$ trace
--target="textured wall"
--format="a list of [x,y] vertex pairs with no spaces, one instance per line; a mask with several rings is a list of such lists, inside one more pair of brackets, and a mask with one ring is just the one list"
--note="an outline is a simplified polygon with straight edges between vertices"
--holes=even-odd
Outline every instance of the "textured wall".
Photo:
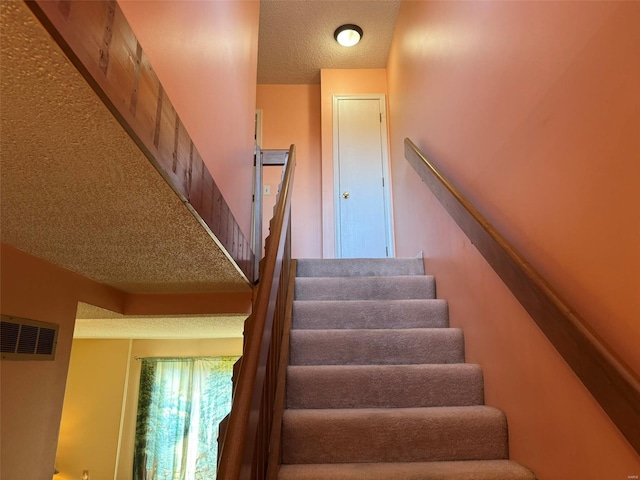
[[[23,2],[2,2],[0,6],[3,38],[0,51],[2,64],[0,118],[2,123],[1,150],[1,238],[3,242],[99,282],[128,292],[145,293],[183,293],[221,291],[249,291],[248,282],[163,178],[64,54]],[[105,3],[77,3],[80,14],[86,8],[106,12]],[[45,2],[56,13],[60,12],[53,2]],[[215,233],[227,233],[226,229],[214,229]],[[232,243],[222,236],[225,245]]]
[[601,409],[403,159],[403,138],[409,136],[426,153],[559,291],[621,357],[639,373],[640,303],[640,223],[637,181],[640,177],[640,63],[636,57],[640,46],[640,4],[633,2],[406,2],[402,5],[388,67],[397,254],[410,256],[424,249],[428,271],[437,275],[439,295],[450,300],[453,324],[465,328],[468,359],[484,365],[488,402],[507,410],[512,457],[533,468],[541,480],[623,478],[640,473],[640,459]]

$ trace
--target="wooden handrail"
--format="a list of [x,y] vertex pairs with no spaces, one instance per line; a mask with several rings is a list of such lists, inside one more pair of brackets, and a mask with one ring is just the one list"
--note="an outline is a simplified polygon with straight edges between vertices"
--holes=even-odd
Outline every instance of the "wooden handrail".
[[266,474],[269,441],[271,428],[281,339],[290,266],[290,216],[291,192],[295,162],[295,147],[291,146],[288,160],[279,195],[263,262],[253,312],[245,325],[245,347],[235,390],[227,429],[222,445],[217,478],[221,480],[264,479]]
[[640,454],[640,381],[636,373],[627,366],[541,276],[456,188],[440,173],[408,137],[405,141],[405,157],[486,260],[496,272],[591,393],[636,451]]

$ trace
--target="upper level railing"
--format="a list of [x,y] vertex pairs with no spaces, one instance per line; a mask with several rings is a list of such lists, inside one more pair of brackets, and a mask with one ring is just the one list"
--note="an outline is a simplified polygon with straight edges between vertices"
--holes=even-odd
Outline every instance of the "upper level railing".
[[426,158],[411,140],[405,138],[405,157],[422,179],[522,305],[624,435],[636,451],[640,454],[640,381],[635,373],[590,329],[586,323],[484,217]]
[[266,254],[260,265],[260,281],[257,288],[252,314],[245,323],[245,345],[239,372],[235,380],[235,387],[231,411],[222,443],[217,479],[222,480],[263,480],[266,476],[276,391],[276,384],[279,362],[287,296],[290,291],[291,241],[290,227],[291,193],[295,161],[295,149],[292,145],[270,227],[270,234],[266,241]]
[[137,145],[199,221],[205,225],[234,260],[247,279],[253,280],[253,251],[226,202],[218,186],[212,177],[180,118],[167,95],[117,2],[112,0],[72,1],[28,0],[26,4]]
[[[252,227],[252,238],[253,252],[255,252],[254,263],[254,275],[251,281],[257,281],[259,272],[258,264],[262,257],[263,247],[262,229],[263,207],[263,200],[261,192],[263,187],[263,167],[268,166],[285,166],[289,155],[289,150],[279,149],[261,149],[257,144],[255,150],[254,173],[254,194]],[[281,172],[284,174],[284,167]]]

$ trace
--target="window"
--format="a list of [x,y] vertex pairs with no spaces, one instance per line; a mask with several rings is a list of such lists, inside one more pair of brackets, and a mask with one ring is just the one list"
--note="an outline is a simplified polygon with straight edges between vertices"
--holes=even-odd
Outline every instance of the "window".
[[238,357],[197,357],[193,358],[142,358],[138,406],[133,472],[133,480],[211,480],[216,479],[218,423],[230,412],[232,387],[231,379],[233,365]]

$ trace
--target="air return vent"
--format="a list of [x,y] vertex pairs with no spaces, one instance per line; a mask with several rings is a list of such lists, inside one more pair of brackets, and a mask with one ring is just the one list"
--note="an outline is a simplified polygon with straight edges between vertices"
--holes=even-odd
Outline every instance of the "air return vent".
[[0,322],[0,349],[2,360],[54,360],[59,326],[60,325],[22,318],[5,315],[1,315]]

